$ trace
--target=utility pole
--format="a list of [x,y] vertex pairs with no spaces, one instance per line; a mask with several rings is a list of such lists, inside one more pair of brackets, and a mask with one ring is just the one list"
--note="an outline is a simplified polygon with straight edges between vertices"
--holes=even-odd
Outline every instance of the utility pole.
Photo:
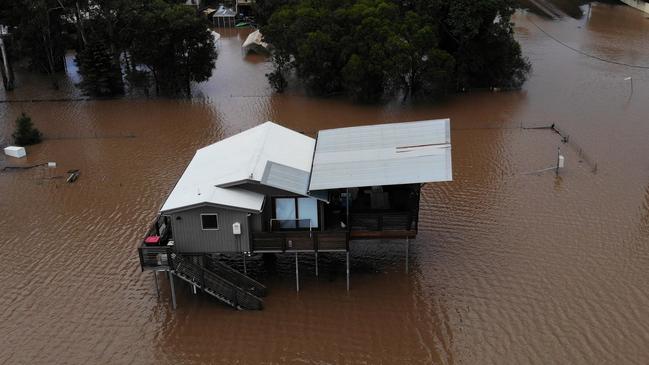
[[7,54],[4,38],[8,33],[8,27],[0,25],[0,51],[2,59],[2,67],[0,70],[1,75],[2,73],[3,85],[6,91],[10,91],[14,89],[14,80],[13,75],[12,68],[9,63],[9,58]]

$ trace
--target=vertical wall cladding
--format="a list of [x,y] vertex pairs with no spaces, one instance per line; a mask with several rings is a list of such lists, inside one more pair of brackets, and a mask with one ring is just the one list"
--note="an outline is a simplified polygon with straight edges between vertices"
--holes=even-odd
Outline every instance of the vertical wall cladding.
[[250,216],[250,221],[249,219],[250,224],[250,228],[251,232],[261,232],[263,231],[263,227],[262,214],[254,214]]
[[[173,235],[177,252],[190,253],[212,253],[245,252],[249,251],[249,238],[248,213],[240,211],[207,206],[203,206],[188,210],[171,214]],[[218,230],[203,230],[201,222],[201,214],[218,214]],[[232,225],[236,222],[240,223],[241,227],[241,235],[234,235]]]

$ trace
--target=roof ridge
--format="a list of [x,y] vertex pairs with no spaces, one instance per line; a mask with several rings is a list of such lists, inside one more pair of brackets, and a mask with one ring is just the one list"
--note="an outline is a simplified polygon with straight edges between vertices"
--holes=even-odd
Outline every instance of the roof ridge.
[[250,173],[249,179],[253,179],[257,164],[258,164],[262,154],[266,146],[268,140],[269,128],[273,123],[270,120],[260,125],[260,127],[263,126],[263,139],[256,150],[251,160]]

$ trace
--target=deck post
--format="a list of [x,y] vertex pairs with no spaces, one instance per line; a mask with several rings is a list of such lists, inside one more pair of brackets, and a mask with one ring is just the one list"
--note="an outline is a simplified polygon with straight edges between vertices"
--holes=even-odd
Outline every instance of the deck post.
[[406,237],[406,241],[405,260],[405,272],[408,273],[409,273],[409,237]]
[[246,257],[246,253],[244,252],[242,252],[243,258],[243,266],[244,274],[247,274]]
[[153,270],[154,281],[155,283],[156,291],[158,299],[160,298],[160,293],[158,281],[157,275],[157,271],[155,270]]
[[296,290],[298,293],[300,289],[299,286],[299,271],[298,258],[298,254],[299,253],[295,252],[295,263],[296,281]]
[[349,219],[349,205],[350,201],[349,196],[349,188],[346,188],[346,220],[347,230],[351,230],[351,227]]
[[315,254],[315,273],[316,277],[319,277],[318,259],[318,252],[316,249]]
[[172,309],[174,310],[177,308],[175,290],[173,278],[171,271],[168,271],[168,274],[170,285],[172,297]]
[[349,251],[347,251],[346,254],[346,288],[348,292],[350,289],[350,260]]

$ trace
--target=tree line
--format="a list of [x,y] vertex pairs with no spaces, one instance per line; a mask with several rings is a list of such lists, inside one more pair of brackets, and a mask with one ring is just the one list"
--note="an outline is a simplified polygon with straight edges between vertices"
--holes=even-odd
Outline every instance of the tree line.
[[518,42],[514,39],[511,18],[514,11],[514,0],[257,0],[257,14],[265,40],[273,46],[274,70],[267,75],[272,86],[281,93],[289,84],[290,76],[294,75],[310,90],[320,95],[345,94],[362,101],[376,101],[395,94],[420,97],[441,95],[448,92],[483,87],[518,88],[523,84],[530,69],[530,64],[522,54]]
[[53,86],[57,88],[55,75],[65,68],[65,52],[69,49],[76,49],[76,60],[82,80],[79,86],[88,94],[94,96],[111,96],[123,94],[126,89],[143,89],[146,93],[154,87],[156,94],[172,95],[182,93],[189,95],[191,91],[191,82],[205,81],[211,76],[217,55],[213,38],[206,21],[198,16],[195,7],[183,5],[181,0],[13,0],[0,4],[0,23],[9,27],[10,36],[4,38],[13,59],[24,60],[31,70],[43,72],[50,75]]

